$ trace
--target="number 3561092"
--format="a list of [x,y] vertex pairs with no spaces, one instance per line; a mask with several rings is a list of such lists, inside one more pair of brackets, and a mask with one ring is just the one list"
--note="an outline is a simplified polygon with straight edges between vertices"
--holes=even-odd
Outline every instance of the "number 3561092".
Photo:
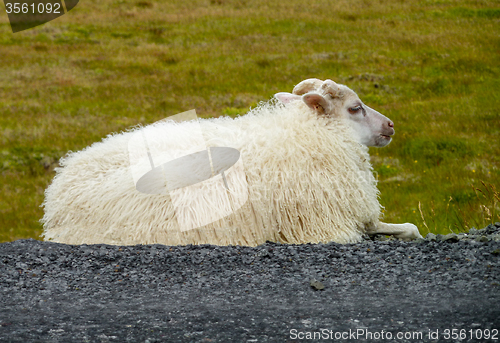
[[40,3],[36,4],[32,3],[31,4],[25,3],[6,3],[6,11],[9,15],[10,13],[19,14],[21,13],[26,14],[31,14],[54,13],[60,13],[61,7],[61,3],[53,3],[55,4],[47,3]]

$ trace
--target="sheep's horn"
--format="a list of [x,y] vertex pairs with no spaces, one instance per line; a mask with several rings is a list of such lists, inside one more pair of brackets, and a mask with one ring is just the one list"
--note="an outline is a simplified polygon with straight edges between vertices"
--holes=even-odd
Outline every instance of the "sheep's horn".
[[340,89],[340,88],[334,81],[327,79],[329,80],[325,80],[321,86],[322,93],[329,94],[333,97],[337,97],[339,93]]
[[295,86],[292,93],[298,95],[302,95],[315,90],[319,89],[323,83],[323,81],[319,79],[313,78],[309,79],[307,79],[301,82]]

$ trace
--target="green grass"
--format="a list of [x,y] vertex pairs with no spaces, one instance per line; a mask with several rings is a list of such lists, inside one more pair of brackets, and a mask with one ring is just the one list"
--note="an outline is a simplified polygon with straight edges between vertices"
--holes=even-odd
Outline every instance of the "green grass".
[[53,178],[56,161],[69,150],[77,151],[113,132],[119,132],[139,123],[146,124],[194,108],[203,117],[240,114],[279,91],[289,91],[301,80],[312,77],[333,79],[354,89],[366,103],[392,119],[397,132],[393,142],[387,148],[371,150],[373,164],[378,176],[385,222],[415,222],[422,232],[447,233],[499,221],[500,154],[500,77],[499,32],[500,4],[489,1],[442,0],[432,1],[313,1],[247,1],[243,0],[155,1],[104,0],[97,2],[82,2],[65,16],[34,29],[12,34],[5,15],[0,16],[0,165],[2,192],[0,203],[0,241],[39,236],[44,190]]

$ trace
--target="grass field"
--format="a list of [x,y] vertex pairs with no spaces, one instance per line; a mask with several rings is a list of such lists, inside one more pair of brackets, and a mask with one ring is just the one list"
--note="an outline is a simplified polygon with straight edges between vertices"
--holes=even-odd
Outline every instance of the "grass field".
[[392,143],[384,149],[371,149],[372,161],[378,175],[385,222],[415,222],[422,234],[458,232],[500,220],[500,5],[498,1],[435,0],[419,1],[331,0],[313,1],[240,0],[170,1],[102,0],[82,2],[65,16],[34,29],[12,34],[4,7],[0,5],[0,181],[2,189],[0,204],[0,242],[30,237],[38,239],[42,229],[38,221],[43,215],[42,203],[45,189],[53,178],[56,161],[69,150],[77,151],[113,132],[118,132],[137,124],[148,124],[168,116],[194,108],[203,117],[243,114],[252,106],[280,91],[290,91],[296,83],[307,78],[333,79],[354,89],[366,104],[395,121],[396,135]]

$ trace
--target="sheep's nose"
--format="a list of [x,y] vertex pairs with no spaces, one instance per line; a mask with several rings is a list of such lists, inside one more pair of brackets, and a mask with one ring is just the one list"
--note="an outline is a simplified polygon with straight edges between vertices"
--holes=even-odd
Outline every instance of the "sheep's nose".
[[392,121],[388,121],[388,125],[390,128],[394,128],[394,123]]

